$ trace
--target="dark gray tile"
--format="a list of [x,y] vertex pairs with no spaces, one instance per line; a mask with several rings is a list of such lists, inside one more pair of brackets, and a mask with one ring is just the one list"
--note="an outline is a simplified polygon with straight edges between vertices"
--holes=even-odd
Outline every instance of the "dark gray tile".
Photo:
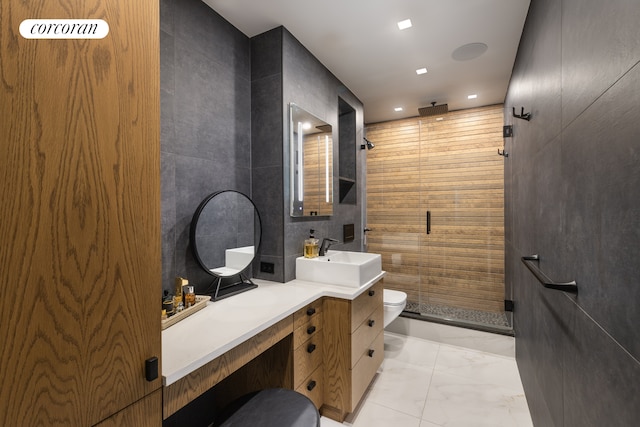
[[562,166],[562,153],[561,138],[556,138],[537,154],[533,163],[536,171],[545,171],[541,173],[536,173],[534,184],[538,191],[536,195],[535,253],[540,254],[539,266],[549,277],[563,282],[563,276],[573,276],[573,272],[567,270],[565,249],[567,245],[565,231],[565,201],[567,197],[564,182],[564,172]]
[[[638,419],[638,356],[640,352],[639,312],[633,302],[640,300],[640,291],[636,285],[639,276],[640,236],[640,175],[637,136],[640,132],[636,111],[639,100],[640,67],[636,65],[640,46],[635,42],[640,9],[623,0],[605,5],[594,1],[567,0],[562,2],[543,0],[531,4],[505,104],[506,109],[523,106],[533,114],[531,122],[514,120],[514,137],[506,142],[510,156],[505,161],[506,282],[510,280],[515,307],[516,358],[535,425],[554,426],[603,425],[633,425]],[[540,269],[556,280],[576,279],[580,288],[577,296],[543,288],[520,261],[520,256],[535,252],[541,254]]]
[[535,185],[535,178],[536,172],[534,169],[533,162],[529,162],[530,166],[524,171],[513,177],[512,204],[513,238],[513,244],[516,250],[520,251],[521,256],[536,253],[537,249],[536,241],[537,235],[535,226],[537,222],[536,214],[537,206],[537,189]]
[[[254,267],[254,277],[266,280],[277,282],[285,282],[284,275],[283,267],[284,265],[282,256],[274,256],[264,255],[260,254],[256,263]],[[266,262],[274,264],[274,272],[273,274],[261,272],[259,270],[260,262]]]
[[637,24],[640,20],[640,9],[636,2],[627,0],[613,0],[609,2],[603,2],[596,0],[564,0],[562,4],[562,68],[563,126],[567,126],[573,120],[633,66],[637,63],[640,56],[640,45],[638,39]]
[[571,334],[575,338],[569,342],[570,346],[564,354],[564,394],[563,398],[565,410],[564,419],[564,427],[599,426],[629,426],[636,425],[640,419],[640,363],[634,359],[582,310],[577,310],[575,325]]
[[174,115],[174,94],[161,89],[160,94],[161,106],[160,104],[161,120],[160,132],[161,148],[162,152],[172,153],[176,144],[175,124]]
[[515,64],[509,89],[509,96],[505,105],[508,116],[512,115],[513,107],[519,115],[523,110],[532,114],[531,122],[515,118],[510,119],[514,127],[514,141],[524,140],[527,144],[516,147],[523,152],[522,157],[528,158],[558,136],[561,130],[561,95],[562,91],[561,44],[561,2],[553,0],[543,0],[531,4],[518,52],[520,58]]
[[284,274],[284,280],[285,282],[296,279],[295,278],[295,268],[296,264],[295,259],[298,257],[294,255],[290,256],[285,257]]
[[165,31],[160,31],[160,85],[161,89],[171,94],[174,94],[175,84],[175,64],[174,45],[175,41],[174,37]]
[[282,37],[283,27],[278,27],[271,30],[251,38],[251,80],[259,80],[264,78],[282,74]]
[[[248,148],[250,137],[250,85],[248,80],[238,80],[234,75],[221,68],[216,62],[187,50],[187,46],[178,44],[176,55],[176,84],[174,102],[174,113],[176,125],[176,145],[174,150],[178,154],[211,159],[222,158],[231,166],[235,165],[236,153],[236,143]],[[247,148],[239,151],[241,162],[246,163],[250,157]]]
[[619,342],[635,356],[640,358],[640,332],[636,326],[640,320],[640,312],[627,302],[640,300],[640,289],[636,286],[640,271],[640,265],[637,261],[640,254],[640,223],[637,219],[640,212],[640,152],[637,148],[637,137],[640,133],[640,122],[634,118],[634,111],[640,101],[640,94],[635,90],[640,82],[640,66],[637,66],[600,98],[567,128],[563,148],[563,167],[568,188],[566,214],[568,249],[567,265],[572,267],[579,286],[578,303]]
[[261,250],[262,254],[268,256],[282,256],[284,251],[283,240],[284,231],[283,226],[283,216],[288,213],[284,213],[284,202],[281,197],[282,180],[283,174],[281,167],[253,168],[253,200],[256,205],[262,219],[263,227],[263,238]]
[[283,149],[284,115],[285,109],[282,102],[282,80],[281,75],[275,75],[252,82],[251,134],[252,142],[252,158],[256,160],[255,166],[263,167],[274,166],[281,166],[283,161]]
[[175,169],[174,158],[172,154],[161,153],[161,219],[162,241],[162,288],[172,292],[173,279],[175,276],[175,250],[176,238],[174,225],[176,221],[175,201],[176,197],[175,178]]
[[251,48],[250,39],[223,18],[203,2],[199,0],[183,0],[175,5],[174,25],[176,38],[185,43],[192,51],[197,52],[230,68],[243,75],[250,76],[251,58]]
[[174,33],[174,0],[160,0],[160,27],[161,31],[165,32],[171,35],[175,34]]

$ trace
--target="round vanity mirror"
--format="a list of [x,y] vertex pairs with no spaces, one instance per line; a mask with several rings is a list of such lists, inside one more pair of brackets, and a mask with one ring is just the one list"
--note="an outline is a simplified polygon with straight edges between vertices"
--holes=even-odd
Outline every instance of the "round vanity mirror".
[[[250,266],[259,248],[261,236],[261,222],[259,213],[252,200],[242,193],[232,190],[225,190],[208,195],[200,204],[193,215],[190,231],[190,239],[192,252],[199,265],[209,274],[215,277],[210,290],[204,293],[212,295],[214,300],[235,294],[256,287],[242,272]],[[236,280],[221,280],[236,277]]]

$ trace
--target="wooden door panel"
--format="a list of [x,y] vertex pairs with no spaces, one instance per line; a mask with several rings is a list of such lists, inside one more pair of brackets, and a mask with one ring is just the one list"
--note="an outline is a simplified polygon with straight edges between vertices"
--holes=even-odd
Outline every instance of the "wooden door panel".
[[[160,326],[156,294],[160,288],[159,79],[159,29],[157,1],[116,1],[53,0],[45,2],[7,2],[0,10],[0,151],[2,161],[0,194],[0,233],[4,241],[0,248],[1,273],[0,327],[0,425],[92,425],[162,386],[160,378],[148,384],[144,378],[144,359],[160,355]],[[26,40],[18,32],[20,21],[41,18],[72,19],[104,19],[110,26],[109,34],[101,40]]]

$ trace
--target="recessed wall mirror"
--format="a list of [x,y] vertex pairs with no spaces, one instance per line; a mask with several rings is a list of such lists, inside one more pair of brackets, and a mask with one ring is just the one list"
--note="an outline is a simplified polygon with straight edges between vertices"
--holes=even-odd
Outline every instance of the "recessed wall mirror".
[[202,268],[214,278],[208,290],[203,293],[211,296],[214,301],[257,287],[244,272],[251,264],[259,247],[261,238],[261,222],[259,213],[252,200],[242,193],[231,190],[226,190],[210,194],[200,203],[193,216],[190,229],[190,245],[194,257]]
[[290,103],[290,121],[289,125],[290,149],[290,215],[294,217],[311,216],[329,216],[333,214],[333,147],[332,126],[316,117],[293,103]]

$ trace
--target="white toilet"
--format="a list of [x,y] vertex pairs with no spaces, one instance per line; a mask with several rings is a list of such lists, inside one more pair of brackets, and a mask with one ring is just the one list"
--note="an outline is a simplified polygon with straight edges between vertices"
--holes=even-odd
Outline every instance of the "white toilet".
[[406,306],[407,298],[407,294],[403,292],[389,289],[384,289],[383,292],[384,314],[384,329],[394,320],[400,315]]

